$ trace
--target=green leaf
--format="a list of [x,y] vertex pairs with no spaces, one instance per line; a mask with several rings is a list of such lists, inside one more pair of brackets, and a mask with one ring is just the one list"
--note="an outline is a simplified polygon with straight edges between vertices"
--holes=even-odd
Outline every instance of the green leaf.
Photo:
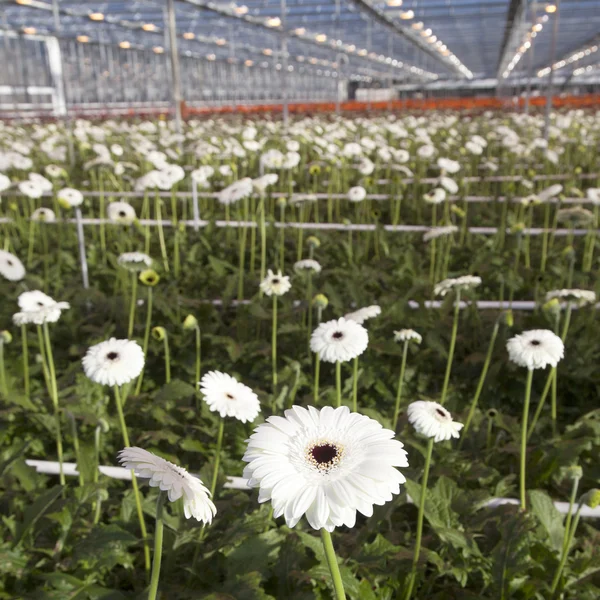
[[43,493],[36,501],[25,510],[24,519],[18,529],[14,544],[15,547],[23,540],[25,536],[42,516],[46,513],[61,494],[63,490],[63,486],[57,485]]
[[548,535],[552,546],[556,551],[560,551],[562,547],[565,532],[562,515],[557,509],[549,495],[545,492],[540,490],[531,490],[529,494],[531,510],[537,516]]
[[157,392],[154,397],[155,401],[160,404],[164,404],[168,401],[173,401],[185,398],[195,395],[196,391],[193,386],[178,379],[173,379],[159,390]]

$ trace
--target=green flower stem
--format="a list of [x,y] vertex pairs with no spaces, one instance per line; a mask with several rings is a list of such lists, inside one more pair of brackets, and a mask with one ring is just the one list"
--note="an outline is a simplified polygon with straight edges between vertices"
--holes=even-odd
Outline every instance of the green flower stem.
[[312,308],[311,304],[312,300],[312,273],[309,269],[307,276],[307,290],[306,294],[307,312],[307,325],[308,343],[310,348],[310,338],[312,334]]
[[25,325],[21,325],[22,341],[22,347],[23,369],[24,386],[25,394],[26,398],[29,398],[30,394],[29,361],[28,360],[28,345],[27,330]]
[[486,450],[490,449],[492,445],[492,432],[493,428],[494,420],[493,418],[488,417],[487,421],[486,436]]
[[486,378],[492,355],[497,335],[499,330],[500,320],[497,320],[494,327],[488,348],[483,368],[469,411],[462,433],[459,448],[462,446],[462,442],[465,438],[468,431],[476,409],[483,387]]
[[279,268],[284,272],[285,260],[285,204],[280,205],[280,221],[281,225],[279,233]]
[[27,259],[26,264],[28,269],[30,269],[33,258],[34,245],[35,239],[35,221],[31,220],[29,223],[29,237],[28,244]]
[[576,477],[573,480],[573,484],[572,488],[569,502],[569,506],[564,526],[564,532],[562,548],[562,552],[565,553],[568,551],[569,545],[570,532],[573,514],[573,507],[575,503],[577,496],[580,478]]
[[531,392],[533,373],[533,369],[528,369],[523,410],[523,414],[521,426],[521,438],[520,461],[520,504],[522,510],[526,510],[526,460],[527,438],[527,427]]
[[217,482],[220,462],[220,458],[222,446],[224,430],[224,425],[225,421],[222,417],[220,420],[218,432],[217,437],[217,445],[215,453],[215,459],[210,491],[211,495],[214,501],[215,495]]
[[[253,276],[255,272],[256,246],[256,233],[257,227],[252,226],[250,234],[250,272]],[[254,196],[252,196],[250,201],[251,205],[250,209],[253,216],[253,220],[256,221],[256,201]]]
[[52,349],[50,340],[48,324],[44,323],[42,327],[46,349],[46,355],[47,359],[49,380],[51,393],[51,397],[54,409],[56,432],[56,440],[59,465],[60,485],[65,486],[65,478],[63,470],[63,451],[62,436],[60,418],[60,412],[55,368]]
[[180,234],[180,230],[179,225],[173,226],[174,244],[174,256],[173,260],[174,264],[174,271],[175,277],[179,277],[181,268],[180,251],[180,246],[179,242]]
[[165,336],[163,341],[164,345],[165,361],[166,381],[167,385],[171,380],[171,373],[170,354],[168,338],[168,334],[165,330]]
[[68,413],[69,418],[71,422],[71,429],[73,440],[74,449],[76,460],[77,467],[79,472],[78,479],[80,487],[84,485],[83,476],[81,470],[82,464],[81,460],[79,439],[78,435],[77,424],[74,416],[72,413]]
[[325,529],[321,529],[320,531],[326,559],[331,575],[336,600],[345,600],[346,598],[342,579],[332,541],[331,534]]
[[260,229],[261,256],[260,271],[260,281],[263,281],[266,275],[266,245],[267,241],[266,239],[265,208],[265,198],[261,194],[259,205]]
[[530,228],[532,227],[533,217],[532,207],[530,205],[527,209],[527,213],[525,219],[527,231],[525,235],[524,244],[524,250],[525,268],[529,270],[531,266],[530,255]]
[[135,321],[135,316],[137,301],[137,287],[138,275],[135,271],[132,274],[132,282],[131,293],[130,306],[128,328],[128,339],[132,339],[133,332]]
[[169,272],[169,263],[166,248],[163,226],[162,227],[161,198],[157,189],[155,199],[155,215],[157,222],[159,240],[161,251],[161,255],[163,260],[163,264],[166,272]]
[[[94,436],[95,462],[95,467],[93,475],[93,483],[98,483],[99,477],[100,455],[100,438],[102,430],[102,425],[97,425],[95,429]],[[94,519],[93,521],[94,525],[98,524],[101,514],[102,497],[100,491],[98,491],[96,500],[94,502]]]
[[424,514],[428,480],[431,462],[434,440],[433,438],[429,438],[426,452],[424,469],[421,484],[417,524],[417,530],[414,556],[407,591],[404,597],[407,600],[411,597],[416,577],[416,568],[419,560],[421,548]]
[[0,338],[0,389],[5,399],[8,397],[8,390],[6,381],[6,377],[4,359],[4,343]]
[[277,379],[277,295],[273,293],[272,325],[272,371],[273,393],[276,397]]
[[547,259],[548,247],[548,231],[550,215],[550,206],[548,202],[546,202],[544,208],[544,219],[542,239],[542,255],[541,259],[540,270],[542,273],[545,272],[546,263]]
[[163,535],[164,526],[162,516],[165,499],[165,493],[161,491],[158,496],[156,510],[156,521],[154,539],[154,551],[152,567],[150,587],[148,595],[148,600],[156,600],[160,573],[162,555]]
[[[153,294],[152,287],[148,286],[147,310],[147,314],[145,332],[143,342],[143,348],[144,357],[148,356],[147,355],[148,347],[152,316]],[[135,395],[138,395],[140,393],[144,375],[145,368],[143,368],[138,378],[136,385],[135,391]]]
[[339,407],[341,406],[342,393],[341,384],[341,362],[337,361],[336,364],[336,406]]
[[[149,197],[147,189],[144,193],[142,206],[140,215],[140,219],[150,219]],[[146,224],[144,228],[144,250],[146,254],[150,254],[150,224]]]
[[197,384],[200,380],[201,368],[201,334],[200,327],[196,325],[195,332],[196,349],[195,372],[196,377],[195,381]]
[[[239,247],[239,258],[238,281],[238,301],[242,301],[244,294],[244,285],[245,263],[246,246],[247,236],[247,226],[244,225],[241,231]],[[247,223],[249,218],[248,213],[249,209],[248,204],[248,199],[246,196],[243,200],[243,221]]]
[[105,206],[105,200],[103,180],[102,176],[100,171],[98,171],[98,179],[99,201],[99,206],[100,226],[99,224],[100,232],[100,239],[102,259],[103,264],[106,264],[106,232],[105,228],[104,219],[106,215]]
[[538,420],[541,414],[547,396],[550,390],[553,380],[556,376],[556,368],[552,367],[548,376],[546,380],[545,386],[541,395],[533,418],[529,427],[528,434],[528,439],[530,438],[534,430]]
[[[432,285],[435,283],[435,277],[436,255],[436,239],[435,237],[431,239],[430,248],[430,267],[429,278]],[[436,227],[436,219],[437,205],[433,203],[432,210],[432,227]]]
[[353,359],[353,386],[352,401],[353,411],[356,412],[358,411],[357,400],[358,376],[358,356]]
[[42,357],[42,368],[45,382],[48,393],[50,396],[52,395],[50,379],[47,362],[46,355],[44,338],[43,337],[42,326],[37,326],[38,338],[38,345],[41,357]]
[[[131,470],[132,484],[139,523],[144,545],[145,568],[148,572],[150,569],[150,552],[147,537],[147,531],[144,518],[140,494],[137,483],[137,479],[133,470]],[[125,447],[131,447],[124,415],[122,401],[119,386],[114,387],[115,402],[117,409],[120,427],[123,440]]]
[[299,218],[299,222],[297,244],[297,256],[296,260],[300,261],[302,257],[303,247],[303,239],[304,229],[302,226],[304,222],[304,207],[301,202],[298,207]]
[[313,390],[314,403],[317,404],[319,399],[319,390],[320,368],[320,356],[318,351],[315,356],[315,360],[314,383],[314,392]]
[[404,342],[402,358],[400,372],[399,376],[397,393],[395,406],[393,419],[392,430],[395,431],[397,426],[398,419],[402,394],[403,384],[404,380],[407,357],[408,350],[409,340],[405,340]]
[[458,326],[460,303],[460,290],[457,290],[456,295],[452,332],[446,369],[440,402],[441,406],[445,403],[448,387],[456,341]]
[[550,597],[554,598],[560,579],[568,558],[569,553],[579,521],[582,507],[582,503],[579,503],[576,513],[569,531],[568,539],[566,545],[563,547],[561,559],[558,567],[553,579]]

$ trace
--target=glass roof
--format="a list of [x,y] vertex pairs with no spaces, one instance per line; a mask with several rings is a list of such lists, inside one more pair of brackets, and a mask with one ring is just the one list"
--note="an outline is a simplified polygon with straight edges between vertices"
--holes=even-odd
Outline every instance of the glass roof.
[[[551,60],[551,44],[554,21],[558,17],[558,28],[555,61],[567,60],[581,52],[582,56],[561,66],[573,71],[600,63],[600,52],[591,51],[600,34],[600,0],[562,0],[559,10],[552,12],[553,3],[522,0],[287,0],[242,0],[236,3],[219,0],[175,0],[178,48],[183,53],[220,59],[241,60],[263,58],[274,62],[281,61],[281,32],[287,31],[289,59],[339,67],[344,63],[348,70],[370,72],[375,76],[428,81],[461,78],[474,79],[521,76],[528,70],[543,75]],[[60,35],[68,37],[86,36],[88,42],[128,43],[150,48],[167,46],[165,18],[166,0],[129,0],[117,2],[58,0]],[[12,0],[4,3],[4,29],[52,34],[56,32],[51,0]]]

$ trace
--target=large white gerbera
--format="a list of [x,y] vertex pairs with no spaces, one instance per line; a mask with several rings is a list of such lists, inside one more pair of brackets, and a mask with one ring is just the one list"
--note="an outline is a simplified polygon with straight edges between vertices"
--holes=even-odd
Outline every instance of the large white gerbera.
[[427,437],[432,438],[437,442],[459,437],[459,432],[462,428],[464,424],[453,421],[450,412],[437,402],[425,401],[417,401],[410,404],[407,409],[408,420],[414,427],[417,432]]
[[360,186],[356,186],[349,189],[347,195],[349,201],[354,202],[359,202],[363,201],[366,197],[366,191],[364,187]]
[[422,341],[422,336],[417,332],[411,329],[402,329],[394,332],[394,341],[397,342],[414,341],[419,345]]
[[186,518],[193,517],[199,521],[210,524],[216,512],[216,508],[210,498],[210,493],[200,479],[190,474],[187,470],[149,452],[138,447],[127,447],[120,451],[118,455],[119,460],[125,468],[132,469],[137,477],[148,478],[151,487],[157,487],[161,490],[167,492],[169,500],[173,502],[183,497],[184,514]]
[[118,264],[123,267],[130,270],[139,271],[152,267],[152,261],[151,257],[144,253],[140,252],[127,252],[120,255],[117,260]]
[[310,346],[312,351],[319,354],[320,360],[333,363],[350,361],[364,352],[368,345],[368,332],[363,326],[356,322],[343,317],[336,320],[332,320],[319,325],[311,335]]
[[459,187],[455,180],[446,176],[442,176],[439,180],[439,184],[450,194],[455,194],[459,191]]
[[483,282],[479,276],[466,275],[455,278],[450,278],[436,284],[434,288],[434,294],[437,296],[444,296],[452,290],[460,290],[460,291],[472,289],[480,285]]
[[268,296],[276,295],[277,296],[281,296],[288,292],[291,288],[291,284],[288,276],[283,276],[281,270],[278,270],[276,275],[270,268],[266,277],[260,284],[261,291]]
[[546,295],[546,301],[549,301],[555,298],[569,302],[573,302],[580,306],[597,302],[596,301],[596,295],[594,291],[577,289],[561,289],[559,290],[555,290],[549,291]]
[[219,194],[218,199],[221,204],[228,205],[236,202],[243,198],[251,195],[253,190],[253,180],[247,177],[233,183],[222,190]]
[[381,313],[381,307],[377,305],[373,305],[361,308],[356,311],[349,313],[345,314],[344,317],[345,319],[354,321],[361,325],[367,320],[379,316]]
[[437,165],[443,172],[453,174],[457,173],[460,169],[460,163],[451,159],[440,157],[437,161]]
[[109,219],[114,222],[128,225],[133,223],[136,218],[136,213],[134,208],[129,204],[122,201],[110,203],[107,208],[107,214]]
[[21,193],[29,198],[34,199],[40,198],[43,194],[43,190],[41,186],[33,181],[27,180],[19,183],[18,188]]
[[125,339],[121,340],[112,337],[110,340],[99,343],[89,348],[82,362],[86,376],[96,383],[113,386],[122,385],[136,378],[142,371],[145,362],[143,350],[135,341]]
[[5,191],[10,188],[11,184],[11,182],[10,178],[5,175],[1,173],[0,174],[0,193],[4,192]]
[[38,290],[35,290],[22,293],[18,298],[18,305],[21,310],[13,315],[13,322],[17,325],[32,324],[41,325],[45,323],[50,323],[57,322],[61,315],[61,311],[69,309],[71,305],[67,302],[58,302],[44,293]]
[[53,188],[53,184],[47,179],[43,175],[36,173],[29,173],[29,180],[31,181],[41,188],[43,192],[51,192]]
[[64,188],[57,193],[57,198],[60,204],[65,208],[74,207],[80,206],[83,202],[84,197],[82,193],[78,190],[70,188]]
[[237,381],[233,376],[217,371],[211,371],[202,377],[199,383],[201,392],[210,410],[219,413],[221,417],[234,417],[243,422],[252,422],[260,412],[260,403],[256,394],[247,386]]
[[316,260],[312,259],[302,259],[304,260],[297,261],[294,265],[294,271],[299,272],[305,271],[313,273],[321,273],[321,265]]
[[542,329],[540,330],[532,330],[526,331],[507,340],[507,348],[510,360],[520,366],[528,368],[529,370],[538,369],[543,369],[548,365],[555,367],[564,355],[564,345],[560,337],[549,330]]
[[19,281],[24,278],[26,271],[21,261],[14,255],[4,250],[0,250],[0,274],[9,281]]
[[260,193],[264,194],[269,186],[274,185],[278,180],[278,175],[274,173],[269,173],[253,180],[252,181],[252,187]]
[[588,188],[586,191],[586,196],[587,198],[592,204],[597,206],[600,205],[600,188]]
[[283,417],[273,416],[257,427],[248,441],[248,448],[243,458],[248,464],[243,471],[250,486],[259,488],[259,502],[271,501],[275,517],[284,516],[288,527],[294,527],[304,514],[312,528],[332,531],[336,526],[355,526],[357,511],[368,517],[373,514],[373,505],[382,505],[400,492],[400,484],[405,483],[405,478],[395,467],[408,467],[407,455],[401,442],[393,439],[394,432],[383,428],[377,421],[357,413],[353,413],[346,407],[316,409],[293,406]]

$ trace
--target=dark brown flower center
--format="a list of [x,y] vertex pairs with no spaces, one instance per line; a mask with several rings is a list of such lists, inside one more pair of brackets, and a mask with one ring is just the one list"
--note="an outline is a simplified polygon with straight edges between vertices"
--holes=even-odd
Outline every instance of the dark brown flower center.
[[232,394],[228,393],[226,393],[226,397],[230,400],[235,400],[235,398]]
[[120,217],[124,217],[126,216],[126,212],[122,210],[121,211],[120,210],[118,214]]
[[436,408],[436,413],[442,417],[446,418],[445,417],[447,416],[445,411],[439,408]]
[[337,447],[331,444],[323,444],[314,446],[310,452],[311,456],[318,465],[327,465],[331,463],[334,459],[338,457],[338,451]]
[[531,340],[530,344],[534,346],[538,346],[542,343],[538,340]]
[[333,333],[332,337],[333,339],[338,340],[342,339],[344,336],[343,332],[337,331]]
[[273,278],[272,280],[272,284],[278,284],[280,282],[279,278]]
[[119,357],[118,353],[114,352],[109,352],[106,356],[107,359],[113,361]]
[[38,306],[43,307],[44,307],[44,303],[43,303],[40,301],[37,302]]
[[9,266],[13,266],[13,262],[9,259],[6,261]]

